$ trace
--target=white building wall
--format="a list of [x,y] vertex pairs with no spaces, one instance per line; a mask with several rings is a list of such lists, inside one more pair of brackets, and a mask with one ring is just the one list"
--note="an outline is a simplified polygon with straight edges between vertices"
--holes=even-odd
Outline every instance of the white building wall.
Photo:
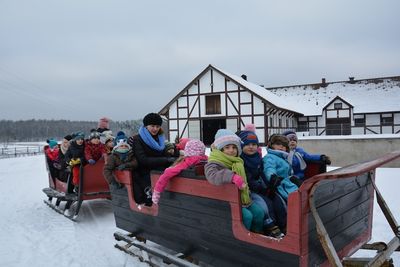
[[231,101],[230,102],[227,98],[227,104],[226,102],[228,109],[228,116],[237,115],[238,115],[238,113],[235,109],[234,107],[235,105],[236,109],[239,109],[238,103],[239,103],[238,93],[229,93],[227,94]]
[[188,94],[197,94],[198,92],[198,85],[196,84],[197,85],[192,85],[188,90]]
[[253,99],[254,110],[254,114],[263,114],[264,112],[264,104],[259,98],[255,97]]
[[225,91],[225,77],[214,71],[213,74],[213,92],[221,92]]
[[349,111],[347,110],[339,110],[339,117],[342,118],[348,118],[349,116]]
[[196,96],[190,96],[189,99],[189,112],[192,112],[190,116],[192,118],[198,118],[199,116],[199,104],[198,100],[197,102],[195,101],[199,98]]
[[176,102],[172,103],[169,109],[169,118],[172,119],[177,118],[177,101],[174,101]]
[[394,124],[400,124],[400,113],[394,113],[393,120],[394,120]]
[[227,119],[226,122],[226,128],[231,131],[236,132],[238,128],[238,119]]
[[337,118],[337,111],[335,110],[328,110],[327,113],[327,118]]
[[186,137],[200,139],[200,135],[201,135],[200,131],[201,129],[200,124],[200,120],[190,120],[188,124],[188,135],[184,137]]
[[199,79],[200,83],[200,92],[202,93],[206,93],[211,92],[211,72],[209,71]]
[[366,115],[366,125],[380,125],[380,115],[378,114],[370,114]]

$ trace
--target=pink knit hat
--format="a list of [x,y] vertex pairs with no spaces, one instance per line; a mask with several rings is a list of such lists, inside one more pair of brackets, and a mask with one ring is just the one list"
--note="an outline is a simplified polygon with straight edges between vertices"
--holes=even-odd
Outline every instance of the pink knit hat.
[[254,124],[248,123],[250,124],[246,124],[245,126],[245,130],[247,131],[250,131],[255,133],[256,132],[256,128]]
[[180,150],[184,150],[186,145],[189,140],[189,138],[181,138],[179,141],[179,142],[176,146],[177,149]]
[[185,148],[184,149],[184,156],[188,157],[193,156],[198,156],[205,155],[205,148],[206,150],[204,143],[197,139],[190,139],[186,144]]

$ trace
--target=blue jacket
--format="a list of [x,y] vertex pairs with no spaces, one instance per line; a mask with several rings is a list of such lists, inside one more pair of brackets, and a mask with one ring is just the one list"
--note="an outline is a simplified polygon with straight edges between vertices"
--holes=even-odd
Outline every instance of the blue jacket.
[[[321,155],[319,154],[308,154],[303,148],[297,147],[296,147],[294,151],[298,153],[304,160],[305,162],[314,161],[318,161],[321,159]],[[305,170],[301,170],[300,164],[300,160],[295,156],[294,155],[292,163],[292,167],[294,175],[303,180],[304,178],[304,174]]]
[[263,158],[264,172],[267,180],[270,181],[272,175],[275,174],[283,179],[277,189],[278,192],[286,202],[287,201],[288,195],[292,192],[297,191],[298,187],[290,181],[290,177],[292,174],[292,169],[290,165],[287,161],[287,153],[282,151],[276,150],[268,149],[268,154]]

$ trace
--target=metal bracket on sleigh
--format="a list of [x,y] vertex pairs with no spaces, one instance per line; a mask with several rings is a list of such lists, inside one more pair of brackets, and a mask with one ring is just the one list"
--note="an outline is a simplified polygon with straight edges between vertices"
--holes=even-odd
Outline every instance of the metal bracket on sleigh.
[[319,215],[315,205],[314,194],[317,187],[316,184],[312,187],[309,200],[310,208],[311,211],[316,223],[316,227],[319,239],[326,255],[331,266],[342,267],[342,266],[349,267],[353,267],[368,266],[372,267],[385,266],[394,266],[390,257],[394,251],[400,251],[400,227],[386,203],[383,197],[377,187],[374,180],[371,175],[368,176],[376,193],[377,201],[391,228],[395,235],[387,244],[383,242],[378,242],[370,244],[364,244],[361,248],[363,249],[376,250],[377,254],[372,258],[358,258],[346,257],[341,261],[337,253],[325,227]]

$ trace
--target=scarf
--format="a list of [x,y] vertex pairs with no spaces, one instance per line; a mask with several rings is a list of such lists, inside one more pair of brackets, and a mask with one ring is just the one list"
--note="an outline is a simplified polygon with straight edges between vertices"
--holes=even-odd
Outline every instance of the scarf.
[[60,147],[62,154],[65,155],[69,147],[70,146],[66,146],[62,144]]
[[165,147],[165,138],[163,134],[159,135],[158,136],[158,142],[155,140],[151,134],[145,127],[141,126],[139,130],[139,135],[145,143],[147,145],[154,150],[159,151],[163,151]]
[[251,202],[249,187],[247,185],[247,181],[243,160],[239,157],[235,157],[227,155],[221,151],[217,149],[213,149],[210,154],[209,158],[209,162],[215,162],[220,163],[237,174],[241,176],[246,184],[245,188],[241,190],[241,197],[242,205],[246,206],[250,206]]
[[288,155],[287,161],[288,161],[291,166],[294,166],[292,165],[293,161],[293,159],[295,156],[298,160],[300,165],[300,168],[303,172],[307,166],[307,165],[300,153],[294,150],[291,150]]
[[242,158],[244,163],[245,169],[248,169],[252,171],[253,173],[253,171],[258,169],[262,162],[262,158],[260,156],[258,152],[251,155],[248,155],[244,153],[241,154],[241,158]]

